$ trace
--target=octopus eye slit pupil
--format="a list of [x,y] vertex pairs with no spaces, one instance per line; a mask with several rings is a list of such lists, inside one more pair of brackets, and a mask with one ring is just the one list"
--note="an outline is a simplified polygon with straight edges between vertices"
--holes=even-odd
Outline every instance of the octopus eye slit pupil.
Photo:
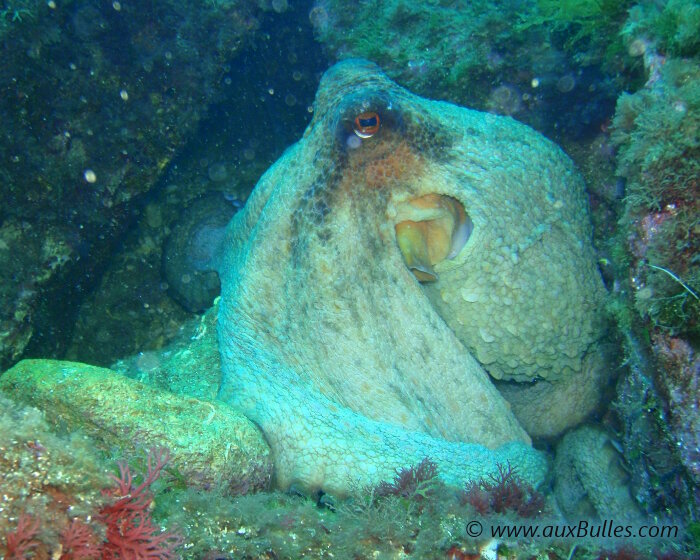
[[374,126],[377,124],[377,120],[376,115],[375,117],[367,118],[362,118],[358,117],[358,121],[361,126],[363,127],[367,127]]
[[369,138],[378,132],[380,127],[380,116],[375,112],[365,112],[356,116],[354,123],[354,133],[361,138]]

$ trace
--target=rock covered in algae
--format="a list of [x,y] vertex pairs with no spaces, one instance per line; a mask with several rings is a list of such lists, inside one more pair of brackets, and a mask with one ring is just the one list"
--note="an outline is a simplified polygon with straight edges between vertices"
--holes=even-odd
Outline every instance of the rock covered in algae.
[[79,363],[48,360],[23,360],[0,376],[0,389],[16,400],[42,409],[50,423],[66,425],[70,430],[78,429],[94,438],[102,445],[129,449],[134,446],[149,447],[166,447],[172,453],[172,465],[189,484],[205,488],[216,487],[231,493],[243,493],[267,487],[271,476],[270,451],[259,430],[241,414],[221,402],[178,396],[129,379],[106,369]]
[[209,104],[227,88],[221,78],[230,58],[236,56],[268,7],[246,2],[183,3],[169,0],[153,5],[143,4],[131,14],[121,3],[49,3],[36,0],[21,0],[0,6],[0,31],[3,66],[0,75],[1,90],[14,92],[0,97],[0,133],[13,139],[0,144],[2,168],[0,243],[0,369],[8,368],[31,347],[33,355],[60,354],[67,345],[71,318],[89,286],[114,257],[114,245],[123,237],[146,197],[153,197],[163,170],[194,135]]
[[[599,404],[609,368],[597,357],[605,329],[599,309],[604,290],[595,264],[584,184],[568,158],[557,147],[531,129],[512,120],[420,98],[395,85],[370,62],[349,59],[331,68],[323,77],[314,106],[314,119],[302,138],[261,178],[245,208],[232,219],[221,257],[222,300],[218,324],[224,376],[219,397],[241,409],[261,427],[274,452],[278,482],[344,491],[353,477],[368,481],[389,477],[394,468],[432,457],[449,483],[493,473],[496,463],[510,461],[529,481],[541,481],[545,463],[490,378],[512,381],[516,392],[507,396],[524,422],[543,409],[545,426],[533,425],[533,435],[555,435],[578,423]],[[530,398],[519,393],[540,379],[548,384]],[[546,404],[559,412],[546,415]]]
[[[98,511],[103,502],[100,489],[110,486],[109,474],[114,467],[105,461],[97,451],[89,437],[83,434],[58,435],[54,434],[40,410],[14,402],[0,391],[0,508],[0,556],[4,551],[5,536],[16,529],[18,518],[23,514],[30,514],[39,521],[42,529],[49,532],[56,543],[58,530],[67,524],[69,517],[80,517],[84,519]],[[41,548],[36,550],[34,558],[49,558]]]

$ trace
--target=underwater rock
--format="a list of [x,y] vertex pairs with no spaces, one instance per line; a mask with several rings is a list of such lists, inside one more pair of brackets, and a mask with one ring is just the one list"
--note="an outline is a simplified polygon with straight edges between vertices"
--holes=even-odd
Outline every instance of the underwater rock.
[[163,272],[169,287],[169,292],[183,307],[192,312],[201,312],[210,307],[220,291],[220,282],[213,265],[212,260],[224,236],[225,227],[237,210],[236,206],[225,199],[222,193],[210,193],[195,201],[183,211],[178,221],[173,227],[163,252]]
[[[682,339],[674,338],[665,333],[653,333],[652,338],[652,348],[662,369],[663,375],[657,375],[655,384],[662,400],[666,405],[667,415],[667,426],[673,443],[680,457],[680,461],[687,471],[696,489],[700,486],[700,358],[690,344]],[[696,507],[700,506],[697,502]]]
[[624,428],[621,436],[636,495],[650,512],[671,512],[686,517],[689,507],[696,519],[700,510],[700,470],[698,392],[700,361],[697,357],[697,343],[700,332],[700,259],[698,165],[700,154],[697,131],[700,124],[700,68],[697,58],[679,58],[658,48],[698,35],[682,33],[684,17],[666,20],[674,23],[668,27],[658,26],[659,17],[690,12],[682,2],[631,10],[625,32],[631,49],[643,60],[648,82],[636,92],[618,98],[611,140],[616,149],[617,175],[625,179],[625,196],[611,253],[621,255],[617,277],[619,288],[616,315],[625,344],[625,356],[630,368],[619,385],[615,408]]
[[[309,14],[315,35],[328,54],[337,60],[350,57],[369,58],[379,65],[390,78],[422,96],[444,99],[458,104],[511,116],[553,136],[577,137],[597,131],[597,127],[613,107],[618,85],[601,71],[604,54],[616,42],[620,21],[625,15],[625,5],[615,2],[603,6],[597,3],[571,4],[562,10],[557,2],[494,2],[442,3],[439,9],[426,2],[384,2],[380,0],[368,0],[359,4],[350,0],[316,0]],[[567,29],[578,38],[566,42]]]
[[192,137],[210,105],[226,91],[222,74],[253,32],[265,7],[243,2],[187,3],[171,0],[140,6],[131,13],[124,3],[40,2],[32,0],[4,4],[0,10],[0,50],[3,62],[0,72],[0,88],[7,94],[0,96],[0,133],[13,141],[0,143],[0,330],[0,370],[9,367],[24,355],[60,356],[68,345],[76,309],[98,280],[145,198],[152,197],[163,170]]
[[[68,270],[81,255],[75,238],[66,224],[48,226],[43,219],[29,221],[0,215],[0,370],[4,369],[17,361],[31,346],[32,341],[44,337],[48,326],[46,321],[47,309],[60,310],[62,316],[71,315],[73,299],[67,293],[78,291]],[[13,206],[4,203],[0,193],[0,209],[4,210]],[[54,339],[61,339],[61,334],[54,333]]]
[[203,488],[217,488],[229,493],[245,493],[267,487],[271,477],[270,451],[259,430],[241,414],[223,403],[178,396],[129,379],[106,369],[79,363],[48,360],[23,360],[0,376],[0,389],[16,401],[32,405],[43,411],[50,424],[59,424],[71,430],[80,430],[92,437],[101,445],[131,450],[135,447],[166,447],[172,455],[172,465],[189,484]]
[[[497,462],[510,462],[527,481],[540,483],[546,464],[487,375],[524,382],[544,377],[555,389],[544,397],[555,407],[593,409],[599,399],[599,372],[585,371],[587,355],[595,353],[604,331],[598,308],[604,289],[595,265],[583,181],[560,149],[531,129],[513,120],[419,98],[397,86],[368,61],[347,60],[326,71],[317,94],[313,120],[303,137],[261,178],[246,206],[230,223],[219,269],[223,292],[218,323],[224,377],[219,397],[237,407],[260,426],[273,450],[278,485],[300,484],[333,492],[346,492],[353,479],[366,483],[389,477],[395,468],[432,457],[446,482],[459,484],[494,472]],[[571,419],[561,414],[547,433],[557,433],[582,419],[578,413]],[[577,391],[555,391],[559,384],[575,386],[590,399],[579,405]]]
[[651,329],[669,333],[673,336],[695,341],[700,334],[700,240],[697,217],[700,213],[700,192],[697,179],[700,156],[697,131],[700,126],[700,68],[695,60],[665,59],[649,52],[645,57],[649,78],[646,86],[635,93],[621,96],[616,107],[612,140],[618,152],[616,174],[626,179],[626,195],[620,221],[620,250],[625,250],[629,265],[626,288],[634,295],[634,307],[640,318]]
[[569,520],[590,519],[608,519],[638,521],[642,519],[641,513],[631,496],[627,484],[628,476],[622,465],[622,456],[616,449],[606,433],[593,427],[585,426],[565,435],[557,447],[554,467],[555,481],[554,492],[560,508]]

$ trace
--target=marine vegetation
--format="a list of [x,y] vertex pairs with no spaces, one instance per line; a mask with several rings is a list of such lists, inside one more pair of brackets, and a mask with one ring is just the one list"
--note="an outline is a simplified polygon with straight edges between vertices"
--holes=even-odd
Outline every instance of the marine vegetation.
[[[175,551],[182,542],[182,537],[176,533],[163,531],[154,525],[151,512],[154,496],[150,488],[160,476],[169,458],[168,453],[162,450],[152,450],[147,459],[147,470],[138,486],[134,482],[134,475],[126,462],[119,465],[120,477],[113,476],[114,487],[102,490],[106,499],[104,504],[95,515],[95,520],[89,524],[78,518],[72,518],[64,527],[58,536],[57,551],[52,551],[52,556],[64,560],[87,560],[91,559],[118,560],[145,558],[166,560],[177,558]],[[20,515],[15,528],[6,535],[4,546],[6,560],[23,560],[33,549],[46,548],[39,519],[25,513]]]
[[634,0],[536,0],[534,13],[524,13],[520,18],[519,29],[526,29],[533,26],[544,26],[565,38],[563,42],[567,50],[574,51],[574,56],[579,58],[580,63],[598,62],[602,58],[606,50],[609,57],[621,48],[620,39],[615,40],[619,27],[626,17],[628,8],[633,4]]
[[[612,560],[689,558],[700,549],[700,193],[700,7],[691,0],[384,1],[314,0],[313,5],[233,0],[126,2],[0,0],[1,108],[7,141],[0,148],[0,346],[0,422],[0,551],[5,559],[248,558],[356,558]],[[489,529],[610,519],[680,526],[680,538],[666,542],[537,542],[515,535],[487,539]],[[215,120],[234,122],[235,135],[212,134]],[[291,81],[317,87],[316,99],[305,98]],[[270,105],[270,98],[297,109],[295,117]],[[583,179],[573,162],[598,168]]]
[[[70,435],[55,433],[38,410],[15,404],[0,393],[0,457],[2,505],[0,512],[0,552],[6,559],[45,558],[53,557],[65,560],[108,558],[133,558],[136,551],[158,553],[153,557],[165,558],[174,557],[173,552],[179,539],[174,532],[164,531],[160,525],[163,517],[153,500],[156,494],[160,495],[171,479],[170,473],[164,477],[169,454],[162,450],[151,450],[144,459],[138,455],[143,449],[128,455],[131,466],[121,461],[118,476],[108,475],[112,462],[111,456],[96,449],[95,442],[78,431],[72,431]],[[144,475],[140,477],[134,473],[141,470],[142,463]]]
[[381,481],[376,487],[374,492],[377,497],[398,496],[414,501],[420,502],[427,498],[433,493],[438,481],[438,466],[428,458],[424,458],[418,465],[407,467],[403,467],[397,470],[395,475],[393,481]]
[[619,418],[618,431],[630,475],[630,485],[638,502],[648,512],[670,512],[695,521],[700,508],[699,405],[700,359],[696,353],[700,332],[700,198],[698,186],[700,147],[697,131],[700,124],[700,79],[697,34],[698,6],[693,2],[671,0],[663,3],[641,1],[630,12],[622,33],[629,53],[637,57],[644,67],[646,83],[635,92],[622,95],[617,103],[611,138],[617,149],[617,175],[624,180],[624,197],[619,215],[618,232],[611,244],[617,268],[612,307],[625,348],[625,364],[630,369],[619,384],[615,407]]
[[483,515],[504,513],[511,511],[524,518],[529,518],[539,516],[545,507],[545,499],[543,494],[536,490],[528,483],[522,480],[517,474],[517,470],[509,465],[499,464],[497,474],[490,474],[488,478],[467,483],[460,498],[462,503],[469,504],[479,513]]
[[638,2],[630,9],[628,18],[622,30],[622,34],[628,42],[638,40],[645,40],[653,42],[654,49],[669,56],[685,57],[697,55],[700,44],[700,6],[692,0],[669,0],[662,2],[658,2],[651,0],[643,0]]
[[[600,1],[579,0],[530,2],[480,0],[469,2],[413,2],[405,0],[354,2],[347,0],[318,0],[310,14],[315,33],[331,56],[339,60],[351,57],[366,58],[378,64],[389,77],[421,96],[447,100],[466,106],[512,116],[551,136],[575,136],[594,133],[612,109],[621,84],[627,80],[627,74],[620,72],[625,62],[617,55],[624,54],[616,29],[624,20],[629,1],[604,0]],[[600,71],[604,61],[616,71],[605,74]],[[576,45],[567,45],[574,35]]]
[[700,144],[697,133],[700,122],[700,71],[694,62],[671,58],[662,65],[650,86],[632,95],[623,95],[618,102],[614,123],[613,140],[619,149],[618,173],[628,179],[625,212],[622,218],[629,232],[630,253],[634,261],[632,270],[636,308],[642,317],[649,317],[651,325],[672,335],[697,336],[700,332],[700,264],[698,180],[700,173]]

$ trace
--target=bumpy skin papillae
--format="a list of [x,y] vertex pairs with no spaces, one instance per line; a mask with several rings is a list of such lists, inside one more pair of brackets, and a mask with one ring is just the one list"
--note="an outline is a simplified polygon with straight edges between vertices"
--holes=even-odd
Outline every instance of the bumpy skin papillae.
[[459,255],[436,266],[440,281],[424,285],[427,296],[459,338],[494,378],[519,381],[542,379],[556,381],[581,372],[583,358],[600,338],[603,331],[600,309],[603,287],[591,243],[591,231],[583,182],[568,158],[543,137],[511,120],[477,113],[481,125],[465,135],[453,150],[455,165],[434,165],[427,171],[435,186],[461,200],[474,223],[474,233]]
[[[419,98],[394,85],[369,62],[345,61],[326,72],[317,95],[314,118],[301,141],[289,149],[263,177],[246,206],[231,222],[221,258],[222,299],[218,330],[225,377],[219,397],[241,409],[262,428],[274,452],[277,481],[283,487],[293,483],[340,493],[348,491],[354,482],[367,483],[392,476],[393,470],[430,457],[438,463],[443,478],[454,485],[493,472],[497,463],[510,462],[527,479],[537,484],[545,474],[544,458],[529,446],[529,438],[464,342],[456,337],[450,323],[470,320],[439,309],[434,300],[444,282],[442,277],[426,291],[406,265],[397,243],[395,226],[403,203],[430,194],[447,195],[461,202],[474,221],[474,233],[457,257],[436,265],[439,276],[460,268],[480,266],[471,245],[482,247],[499,234],[489,230],[488,211],[477,203],[482,189],[539,188],[533,178],[544,175],[543,184],[558,183],[574,172],[556,148],[529,129],[513,121]],[[378,113],[382,125],[374,136],[361,140],[353,132],[354,118],[361,113]],[[553,216],[548,229],[530,231],[529,247],[547,242]],[[551,206],[558,211],[572,213],[581,193]],[[523,167],[501,165],[510,158],[511,145]],[[529,197],[523,196],[512,211],[522,216]],[[541,154],[537,162],[526,159]]]

